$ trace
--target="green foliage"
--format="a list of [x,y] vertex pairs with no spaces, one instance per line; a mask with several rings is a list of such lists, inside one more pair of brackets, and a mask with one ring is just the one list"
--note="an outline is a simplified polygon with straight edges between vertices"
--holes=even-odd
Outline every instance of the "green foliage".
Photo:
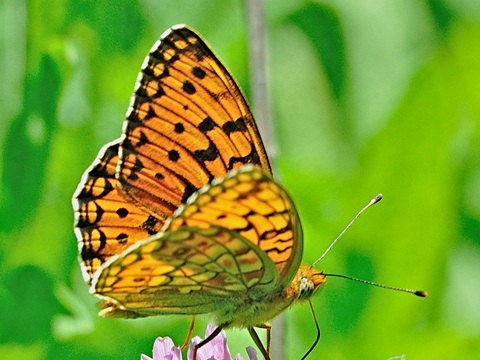
[[[421,299],[331,277],[313,302],[322,331],[321,341],[310,358],[335,359],[365,358],[386,359],[405,353],[406,359],[453,358],[476,358],[480,353],[480,281],[480,100],[480,9],[471,1],[430,0],[425,2],[385,2],[365,0],[353,2],[266,2],[270,96],[279,151],[276,170],[296,202],[305,229],[305,263],[313,262],[360,208],[380,190],[386,198],[365,214],[318,265],[327,272],[346,274],[396,286],[416,287],[429,291],[429,298]],[[140,63],[160,33],[175,23],[186,23],[201,32],[246,90],[248,46],[241,2],[210,0],[91,2],[57,0],[52,2],[4,0],[0,7],[0,55],[2,79],[0,189],[0,351],[2,358],[59,359],[139,359],[141,353],[150,354],[155,336],[169,336],[182,343],[189,320],[166,317],[127,321],[97,318],[95,302],[80,277],[70,200],[81,175],[104,143],[118,137]],[[308,307],[295,307],[286,312],[286,359],[299,358],[312,344],[316,332]],[[244,353],[244,345],[252,343],[245,331],[226,332],[233,351]]]
[[46,164],[50,155],[51,140],[55,131],[56,123],[55,111],[58,100],[60,81],[57,63],[46,53],[40,60],[36,74],[32,74],[32,78],[25,79],[24,97],[23,108],[14,120],[6,133],[3,155],[5,160],[11,159],[15,161],[4,161],[2,170],[3,178],[3,204],[0,215],[0,224],[7,232],[21,226],[25,219],[29,217],[38,207],[41,200],[38,194],[42,192],[44,187],[45,172]]

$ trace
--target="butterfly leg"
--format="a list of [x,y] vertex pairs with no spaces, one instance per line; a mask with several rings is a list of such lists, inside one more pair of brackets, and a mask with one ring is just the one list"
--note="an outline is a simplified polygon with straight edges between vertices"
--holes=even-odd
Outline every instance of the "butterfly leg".
[[321,333],[320,329],[314,310],[313,306],[310,300],[308,301],[310,308],[311,312],[313,317],[317,332],[316,338],[313,344],[301,359],[302,360],[306,359],[307,357],[313,350],[316,346],[320,339]]
[[192,319],[189,326],[188,331],[186,338],[184,342],[180,348],[183,350],[187,347],[194,329],[195,323],[195,317],[192,317]]
[[268,354],[270,354],[271,350],[271,326],[269,323],[266,323],[256,326],[258,328],[265,329],[266,331],[266,349]]
[[221,332],[224,327],[228,325],[229,324],[223,324],[221,325],[220,325],[207,337],[202,341],[196,345],[195,346],[193,350],[193,355],[192,359],[195,360],[197,360],[197,352],[200,348],[208,343],[212,340]]
[[271,350],[271,325],[269,324],[264,324],[266,329],[267,341],[267,353],[270,354]]
[[[249,327],[248,330],[254,342],[264,357],[265,360],[270,360],[269,349],[270,346],[268,342],[267,346],[267,350],[266,350],[261,341],[258,335],[255,331],[253,327]],[[262,325],[257,327],[263,327],[267,329],[267,340],[269,343],[269,336],[270,338],[269,331],[269,326],[268,328],[266,323]]]

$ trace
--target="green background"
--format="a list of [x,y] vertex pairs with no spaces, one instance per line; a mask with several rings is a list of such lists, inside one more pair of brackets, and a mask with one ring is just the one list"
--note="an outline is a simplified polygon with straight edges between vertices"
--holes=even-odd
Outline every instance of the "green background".
[[[331,273],[347,274],[392,285],[425,289],[431,296],[422,299],[331,277],[313,301],[323,336],[310,359],[385,359],[406,353],[407,359],[471,359],[480,357],[480,6],[475,0],[299,1],[269,1],[265,5],[266,12],[269,96],[278,151],[274,169],[295,200],[305,229],[305,263],[312,263],[365,203],[380,191],[385,199],[362,216],[317,267]],[[0,359],[139,359],[141,353],[150,354],[155,336],[171,336],[178,345],[183,341],[189,321],[171,316],[129,321],[97,318],[96,299],[89,294],[80,274],[70,201],[81,176],[102,145],[118,137],[139,67],[151,46],[162,32],[176,23],[186,23],[200,32],[235,76],[248,98],[248,45],[244,4],[240,1],[153,1],[41,1],[1,0],[0,5],[0,125],[1,168],[0,173]],[[315,330],[308,306],[296,306],[285,313],[285,349],[288,359],[299,359],[314,339]],[[227,331],[230,347],[245,356],[244,345],[251,344],[246,331]],[[196,329],[203,336],[204,322]]]

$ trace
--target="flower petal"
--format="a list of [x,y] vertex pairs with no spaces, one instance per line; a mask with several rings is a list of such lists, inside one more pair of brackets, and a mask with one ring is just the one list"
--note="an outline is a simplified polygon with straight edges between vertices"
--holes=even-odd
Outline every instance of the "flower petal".
[[[227,341],[226,336],[224,331],[221,331],[219,335],[218,335],[207,344],[205,346],[211,344],[212,355],[213,355],[215,359],[220,360],[228,359],[229,360],[231,359],[231,354],[227,345]],[[205,334],[206,339],[210,334],[214,332],[217,327],[210,322],[207,326]]]
[[180,348],[176,347],[173,342],[171,338],[167,337],[163,338],[159,336],[155,341],[153,349],[153,360],[181,360],[182,356]]
[[249,357],[249,360],[258,360],[258,356],[256,350],[252,347],[247,345],[246,350]]

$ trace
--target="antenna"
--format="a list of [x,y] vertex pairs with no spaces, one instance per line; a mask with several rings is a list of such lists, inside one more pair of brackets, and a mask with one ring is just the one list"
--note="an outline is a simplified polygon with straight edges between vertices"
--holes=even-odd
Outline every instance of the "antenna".
[[367,209],[373,205],[379,202],[382,198],[382,194],[378,194],[363,208],[362,208],[350,222],[328,247],[325,251],[310,267],[314,267],[330,250],[333,246],[339,239],[351,226],[362,213]]
[[427,291],[418,290],[389,286],[381,284],[371,281],[361,279],[345,275],[337,274],[323,274],[324,276],[331,277],[338,277],[347,279],[366,284],[375,286],[386,289],[391,290],[409,293],[413,294],[420,297],[427,297],[428,295]]

